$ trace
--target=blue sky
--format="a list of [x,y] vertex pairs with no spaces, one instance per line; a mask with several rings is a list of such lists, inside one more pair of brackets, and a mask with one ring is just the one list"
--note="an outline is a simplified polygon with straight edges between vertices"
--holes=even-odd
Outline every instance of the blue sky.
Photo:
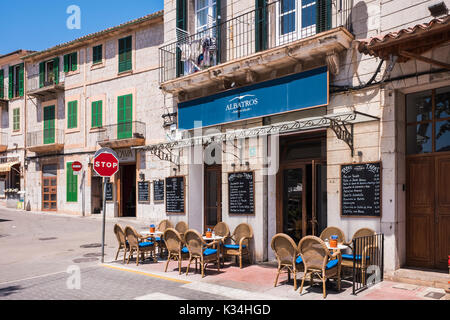
[[[94,32],[100,31],[163,9],[163,0],[128,0],[122,1],[112,0],[2,0],[2,19],[0,19],[0,55],[20,49],[40,51]],[[72,5],[79,6],[81,13],[81,29],[67,29],[67,21],[71,15],[66,13],[67,8]]]

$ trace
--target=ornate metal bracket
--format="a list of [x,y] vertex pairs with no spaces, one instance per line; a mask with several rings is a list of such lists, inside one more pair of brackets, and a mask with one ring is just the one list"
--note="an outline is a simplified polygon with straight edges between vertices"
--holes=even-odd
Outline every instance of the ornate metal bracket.
[[330,122],[330,127],[334,132],[336,134],[337,138],[345,142],[345,143],[350,147],[352,158],[354,154],[353,135],[353,124],[351,123],[347,123],[344,121],[331,118],[329,118]]

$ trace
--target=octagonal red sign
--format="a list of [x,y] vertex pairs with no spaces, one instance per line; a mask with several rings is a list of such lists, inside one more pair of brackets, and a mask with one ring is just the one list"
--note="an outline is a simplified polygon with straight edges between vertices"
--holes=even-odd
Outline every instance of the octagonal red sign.
[[94,165],[93,166],[95,172],[102,177],[110,177],[116,173],[119,169],[119,160],[112,154],[107,152],[103,152],[96,156],[93,160]]

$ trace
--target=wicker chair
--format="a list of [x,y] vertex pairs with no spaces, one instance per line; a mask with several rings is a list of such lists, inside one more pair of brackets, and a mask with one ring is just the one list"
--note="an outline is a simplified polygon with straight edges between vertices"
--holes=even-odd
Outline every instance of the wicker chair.
[[249,248],[249,239],[253,238],[253,232],[252,228],[249,224],[245,223],[240,223],[235,229],[231,237],[228,237],[233,240],[235,244],[223,244],[223,253],[224,257],[229,256],[235,256],[237,260],[239,256],[239,265],[242,270],[242,256],[247,255],[251,259]]
[[187,247],[184,247],[182,238],[179,232],[172,228],[167,228],[164,233],[164,239],[168,252],[168,257],[167,262],[165,268],[165,272],[167,272],[168,265],[171,259],[178,261],[179,274],[181,274],[181,266],[182,260],[189,259],[189,253]]
[[278,262],[277,275],[275,280],[274,287],[276,287],[278,282],[279,276],[283,269],[286,269],[288,273],[288,280],[290,280],[290,273],[293,272],[294,284],[294,290],[297,290],[297,272],[303,271],[303,265],[301,257],[298,254],[298,248],[293,239],[287,234],[279,233],[274,236],[271,241],[271,247],[275,254],[276,258]]
[[180,235],[183,241],[184,238],[184,235],[185,233],[189,228],[187,223],[183,221],[181,221],[176,224],[175,229]]
[[120,250],[124,249],[124,254],[123,261],[125,264],[126,256],[126,255],[129,250],[129,245],[126,239],[126,237],[125,233],[123,229],[120,225],[116,224],[114,226],[114,232],[118,241],[119,246],[116,255],[115,260],[117,260]]
[[338,236],[338,243],[345,243],[346,241],[345,235],[343,231],[340,229],[336,227],[331,227],[333,226],[329,227],[328,227],[323,230],[319,237],[323,240],[325,241],[326,239],[330,240],[332,235],[334,235]]
[[214,235],[225,237],[225,238],[230,236],[230,231],[228,225],[224,222],[219,222],[214,226],[213,231],[216,234]]
[[136,265],[139,265],[139,257],[140,255],[143,261],[145,258],[145,253],[150,253],[153,257],[153,261],[157,262],[155,255],[155,247],[154,242],[144,241],[134,228],[127,226],[125,229],[125,234],[129,244],[129,254],[127,264],[129,264],[130,259],[135,251],[137,255],[136,258]]
[[[378,243],[373,241],[367,240],[362,240],[357,243],[357,247],[353,249],[353,240],[358,238],[375,236],[377,234],[374,230],[367,228],[361,228],[355,232],[350,242],[346,243],[352,250],[351,254],[342,254],[342,267],[348,272],[349,270],[353,271],[353,267],[360,271],[362,276],[362,283],[365,284],[366,278],[366,270],[370,262],[370,255],[375,253],[376,250],[378,250]],[[354,258],[355,256],[355,265],[353,264]]]
[[193,260],[195,260],[196,271],[197,269],[197,261],[199,260],[201,265],[201,269],[202,279],[205,275],[204,270],[206,266],[209,262],[215,261],[217,264],[217,268],[220,273],[220,257],[219,250],[210,248],[216,243],[212,242],[209,245],[205,242],[200,234],[196,230],[189,229],[185,234],[185,242],[189,252],[189,263],[187,267],[186,275],[188,274],[190,265]]
[[[174,228],[173,224],[169,220],[165,219],[167,220],[162,220],[159,224],[157,228],[158,231],[165,232],[166,229],[169,228]],[[162,250],[165,249],[166,249],[165,242],[163,241],[163,237],[156,237],[155,240],[157,244],[160,256],[162,254]]]
[[326,298],[326,280],[332,278],[337,278],[338,284],[338,292],[341,288],[341,255],[340,251],[337,251],[333,254],[331,254],[323,240],[315,236],[306,236],[299,241],[298,250],[301,256],[305,268],[300,291],[302,293],[304,282],[308,274],[310,276],[311,286],[313,285],[313,277],[317,275],[322,282],[323,288],[323,297]]

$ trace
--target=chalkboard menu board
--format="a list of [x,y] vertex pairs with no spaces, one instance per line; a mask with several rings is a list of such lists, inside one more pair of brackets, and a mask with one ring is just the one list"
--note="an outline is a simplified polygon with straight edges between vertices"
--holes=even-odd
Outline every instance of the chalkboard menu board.
[[185,211],[184,179],[184,177],[168,177],[165,182],[166,186],[166,213],[184,213]]
[[343,165],[341,167],[341,214],[344,216],[372,216],[377,217],[381,216],[381,186],[380,182],[381,174],[381,165],[379,161],[375,163],[370,163]]
[[157,180],[153,181],[153,196],[154,202],[164,201],[164,180]]
[[239,172],[237,173],[230,173],[228,176],[229,210],[229,214],[254,214],[254,172]]
[[106,186],[106,192],[105,197],[106,201],[113,201],[113,184],[111,183],[107,183]]
[[150,200],[150,182],[148,181],[139,181],[138,184],[138,201],[141,202],[149,202]]

